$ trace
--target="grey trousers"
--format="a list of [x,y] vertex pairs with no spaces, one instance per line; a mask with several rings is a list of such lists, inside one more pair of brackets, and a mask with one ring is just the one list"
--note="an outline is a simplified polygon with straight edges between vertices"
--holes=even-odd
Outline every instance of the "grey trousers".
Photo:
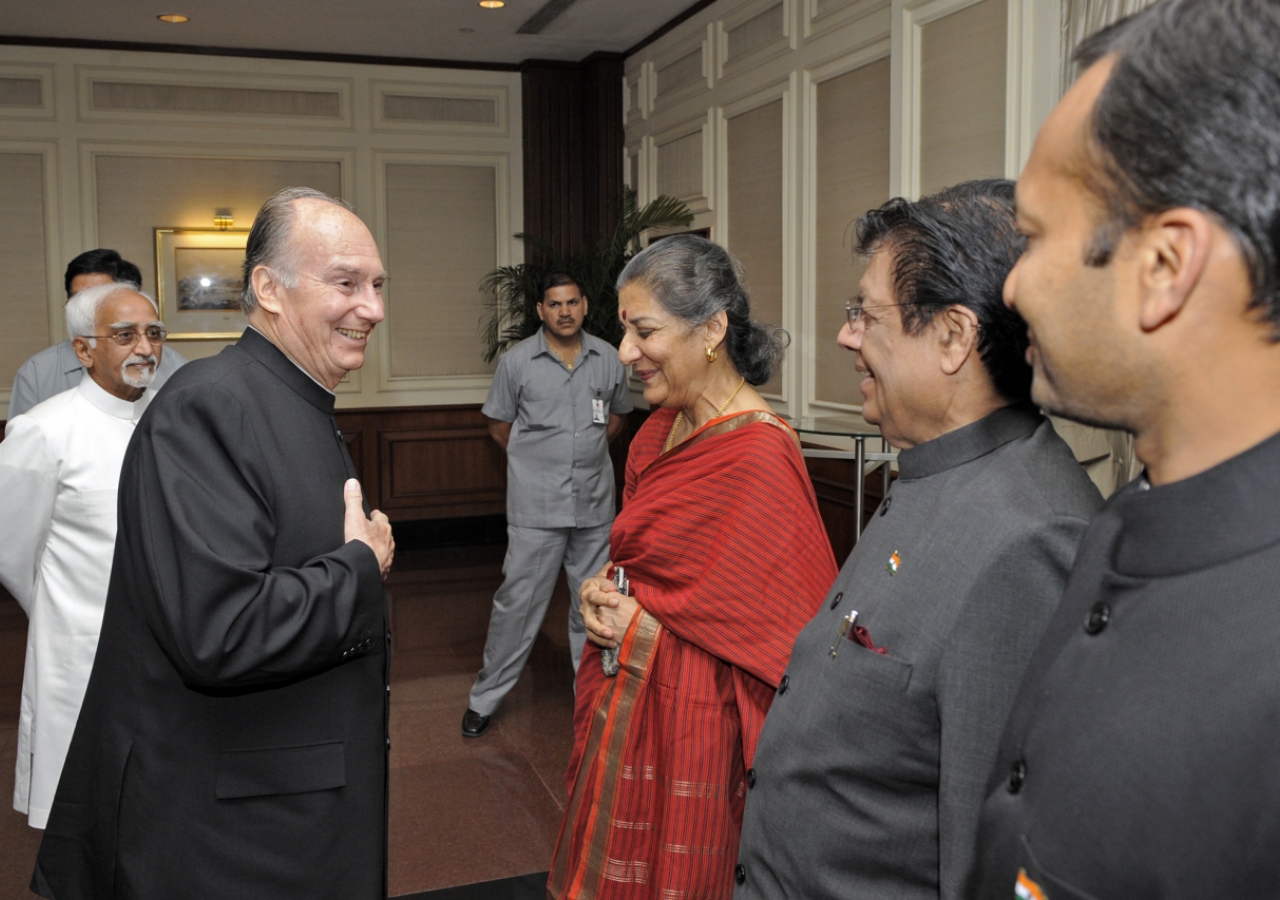
[[573,664],[576,673],[585,644],[585,629],[578,606],[577,590],[582,581],[596,573],[608,560],[611,522],[603,525],[585,528],[538,528],[508,525],[508,547],[503,565],[504,581],[495,595],[481,671],[470,692],[469,708],[483,715],[491,715],[517,681],[527,661],[548,606],[560,568],[564,566],[570,591],[569,638]]

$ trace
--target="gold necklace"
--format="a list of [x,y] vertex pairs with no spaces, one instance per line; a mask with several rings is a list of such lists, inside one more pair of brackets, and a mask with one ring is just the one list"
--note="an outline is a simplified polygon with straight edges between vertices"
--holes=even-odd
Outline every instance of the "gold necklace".
[[[678,413],[668,437],[665,447],[664,453],[669,452],[675,444],[675,438],[683,419],[683,408]],[[743,376],[739,384],[734,390],[730,396],[717,410],[714,418],[720,417],[724,411],[731,403],[745,384],[745,376]]]
[[578,346],[573,351],[566,360],[561,350],[558,346],[552,347],[553,351],[570,372],[573,370],[577,355],[581,352],[582,347],[581,338],[579,338]]

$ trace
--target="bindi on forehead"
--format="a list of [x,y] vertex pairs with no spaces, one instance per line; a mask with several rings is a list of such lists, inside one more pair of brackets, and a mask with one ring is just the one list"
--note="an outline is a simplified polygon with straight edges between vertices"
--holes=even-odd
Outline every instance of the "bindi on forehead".
[[621,311],[621,319],[625,322],[627,319],[628,315],[626,310],[625,309]]

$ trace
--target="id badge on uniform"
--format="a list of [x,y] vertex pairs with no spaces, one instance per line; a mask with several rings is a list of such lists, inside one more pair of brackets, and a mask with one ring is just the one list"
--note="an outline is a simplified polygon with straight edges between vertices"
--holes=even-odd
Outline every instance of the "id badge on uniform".
[[592,401],[592,420],[594,424],[607,424],[607,415],[604,402],[598,391]]

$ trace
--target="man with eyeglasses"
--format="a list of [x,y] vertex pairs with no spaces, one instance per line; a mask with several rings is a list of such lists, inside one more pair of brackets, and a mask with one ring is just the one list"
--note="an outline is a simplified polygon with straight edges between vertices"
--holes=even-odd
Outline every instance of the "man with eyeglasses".
[[[18,369],[13,382],[8,410],[8,418],[12,419],[54,395],[76,387],[85,373],[70,336],[65,340],[41,351],[30,358]],[[68,300],[78,292],[91,287],[120,282],[140,290],[141,273],[137,266],[121,257],[116,250],[99,248],[79,254],[68,265],[64,274],[64,286]],[[166,350],[150,386],[157,391],[176,370],[187,362],[175,348],[171,347]]]
[[1051,425],[1031,404],[1026,327],[1002,302],[1002,284],[1024,246],[1014,224],[1012,182],[993,180],[961,184],[918,201],[892,200],[858,220],[858,252],[870,260],[837,342],[855,352],[865,417],[899,451],[899,476],[843,567],[819,613],[798,637],[761,735],[747,790],[735,898],[960,898],[969,871],[985,781],[1020,678],[1058,601],[1089,519],[1101,503],[1100,494]]
[[14,809],[26,814],[31,827],[44,828],[95,657],[112,563],[117,523],[117,488],[124,455],[138,420],[155,394],[150,390],[161,358],[166,334],[153,301],[130,284],[115,282],[80,290],[66,305],[66,321],[76,357],[84,372],[78,385],[9,420],[0,450],[0,582],[18,600],[29,618],[15,776]]

